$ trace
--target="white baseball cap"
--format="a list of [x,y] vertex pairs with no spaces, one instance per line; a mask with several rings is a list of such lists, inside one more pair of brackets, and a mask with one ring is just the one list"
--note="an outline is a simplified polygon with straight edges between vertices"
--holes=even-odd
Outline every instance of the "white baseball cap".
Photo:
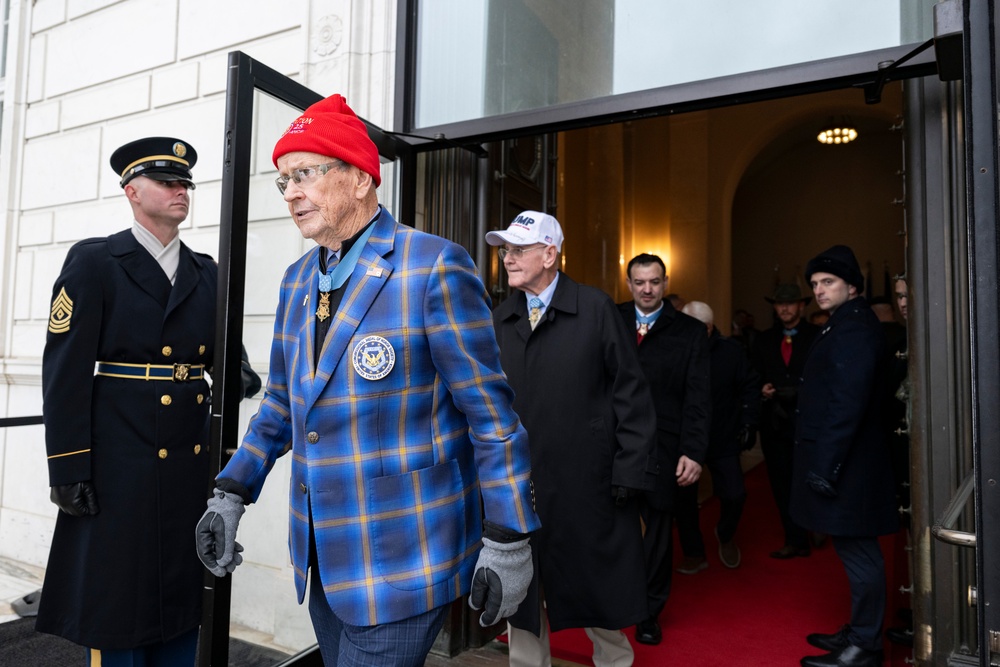
[[559,252],[564,239],[560,224],[552,215],[530,210],[521,212],[512,222],[506,230],[488,232],[485,238],[487,243],[492,246],[499,246],[507,243],[512,245],[523,246],[532,245],[538,243],[554,246]]

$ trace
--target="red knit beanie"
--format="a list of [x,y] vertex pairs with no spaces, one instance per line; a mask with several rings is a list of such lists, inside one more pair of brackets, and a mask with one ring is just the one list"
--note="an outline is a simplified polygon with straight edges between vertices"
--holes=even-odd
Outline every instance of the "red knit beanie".
[[377,147],[370,139],[365,125],[348,105],[342,95],[335,94],[308,107],[299,118],[293,121],[276,143],[272,158],[276,167],[279,156],[298,151],[311,152],[336,158],[355,166],[372,176],[376,187],[380,185],[380,165]]

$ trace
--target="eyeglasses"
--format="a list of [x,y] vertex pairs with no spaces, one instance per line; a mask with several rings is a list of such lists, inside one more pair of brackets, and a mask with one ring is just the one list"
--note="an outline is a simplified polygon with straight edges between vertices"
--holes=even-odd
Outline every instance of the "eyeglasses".
[[308,186],[313,184],[322,176],[328,173],[329,170],[344,163],[338,160],[333,162],[294,169],[290,172],[288,176],[281,176],[275,179],[275,183],[280,193],[283,195],[290,180],[295,182],[297,186]]
[[504,260],[506,256],[510,255],[515,261],[521,259],[523,255],[529,252],[547,247],[543,245],[535,245],[537,246],[527,247],[518,246],[512,247],[500,247],[498,250],[498,254],[501,260]]

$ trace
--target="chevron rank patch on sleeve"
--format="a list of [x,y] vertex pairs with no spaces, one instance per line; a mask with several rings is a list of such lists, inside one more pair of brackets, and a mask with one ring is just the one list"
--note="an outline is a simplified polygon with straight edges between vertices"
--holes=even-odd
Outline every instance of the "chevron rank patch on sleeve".
[[63,287],[52,303],[48,331],[54,334],[59,334],[68,332],[70,328],[71,320],[73,309],[73,301],[66,292],[65,287]]

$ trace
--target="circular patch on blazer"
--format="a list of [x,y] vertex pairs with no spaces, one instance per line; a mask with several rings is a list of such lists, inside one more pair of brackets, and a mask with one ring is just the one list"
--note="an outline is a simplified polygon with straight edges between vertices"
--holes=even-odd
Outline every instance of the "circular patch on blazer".
[[353,350],[352,355],[353,364],[356,371],[363,378],[374,381],[384,378],[393,368],[395,361],[395,352],[392,346],[385,338],[378,336],[368,336],[359,342]]

